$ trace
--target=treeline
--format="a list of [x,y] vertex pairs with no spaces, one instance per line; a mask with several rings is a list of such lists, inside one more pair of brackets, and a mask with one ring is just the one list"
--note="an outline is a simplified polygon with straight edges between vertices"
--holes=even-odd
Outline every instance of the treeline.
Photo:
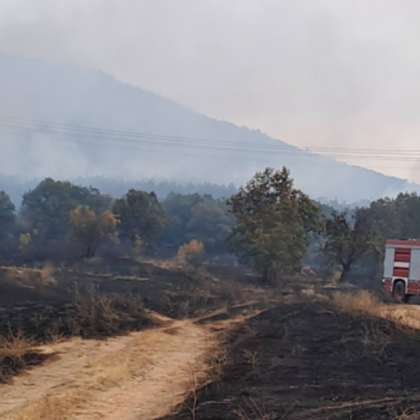
[[285,167],[280,172],[269,168],[254,176],[245,187],[241,188],[227,200],[214,198],[210,195],[190,194],[169,194],[162,202],[153,192],[131,189],[118,199],[102,193],[96,188],[76,185],[71,183],[46,179],[25,194],[18,212],[6,192],[0,193],[0,257],[7,262],[16,259],[30,261],[92,257],[100,253],[128,254],[167,257],[181,254],[193,261],[205,254],[210,258],[235,254],[241,262],[253,266],[268,281],[276,283],[286,276],[298,272],[303,264],[310,265],[325,276],[337,275],[343,281],[357,270],[369,269],[369,275],[380,275],[384,241],[388,238],[420,238],[420,198],[418,194],[401,194],[394,198],[386,198],[372,202],[370,206],[338,212],[331,207],[314,202],[303,192],[295,188],[289,172]]
[[[128,191],[132,189],[155,193],[159,199],[165,199],[170,193],[176,193],[185,195],[197,193],[203,195],[211,195],[217,199],[228,198],[237,191],[233,184],[225,185],[220,185],[209,183],[204,183],[186,182],[182,183],[165,180],[148,179],[138,180],[126,180],[118,178],[113,178],[101,176],[95,176],[93,177],[81,177],[77,178],[72,181],[75,185],[86,186],[93,185],[100,190],[103,194],[107,194],[113,197],[120,197]],[[20,207],[22,197],[25,192],[35,188],[39,181],[23,179],[19,177],[13,176],[0,175],[0,190],[6,190],[12,201],[18,207]]]
[[145,254],[170,256],[176,253],[180,246],[194,239],[202,243],[209,257],[226,253],[226,238],[234,223],[234,217],[229,211],[225,200],[215,199],[210,195],[188,194],[169,194],[165,200],[159,201],[155,193],[131,189],[120,200],[101,193],[97,188],[81,186],[48,178],[41,182],[33,189],[24,194],[18,213],[9,196],[4,192],[0,193],[0,253],[5,260],[18,256],[36,260],[83,256],[92,258],[101,248],[118,253],[136,252]]

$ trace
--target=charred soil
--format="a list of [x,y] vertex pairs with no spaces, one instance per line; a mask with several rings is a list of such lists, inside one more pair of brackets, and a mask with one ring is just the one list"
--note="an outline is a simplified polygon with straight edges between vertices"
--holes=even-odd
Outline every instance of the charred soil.
[[[415,418],[411,417],[400,417],[404,412],[406,416],[416,413],[414,407],[420,403],[420,387],[416,365],[420,352],[420,331],[410,329],[381,318],[360,313],[354,314],[339,311],[326,300],[322,302],[307,298],[303,298],[298,301],[282,304],[274,309],[270,309],[238,326],[225,342],[230,353],[222,377],[199,391],[194,415],[201,420],[227,419],[237,420],[305,419],[380,419]],[[169,419],[186,420],[191,418],[191,410],[181,408],[180,412]]]
[[204,315],[222,307],[246,300],[255,295],[255,287],[247,288],[235,281],[221,280],[201,269],[190,269],[157,262],[139,263],[126,258],[116,260],[91,262],[70,268],[44,269],[16,267],[1,267],[0,272],[0,383],[9,382],[13,376],[48,359],[37,351],[37,346],[77,337],[85,339],[103,339],[161,325],[161,321],[150,315],[151,311],[177,319]]

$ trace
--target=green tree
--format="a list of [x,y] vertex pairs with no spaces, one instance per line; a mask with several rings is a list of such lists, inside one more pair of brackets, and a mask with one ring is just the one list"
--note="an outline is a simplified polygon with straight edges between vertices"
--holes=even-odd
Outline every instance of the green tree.
[[208,255],[219,255],[227,252],[226,240],[231,230],[235,223],[235,219],[229,210],[225,200],[216,200],[210,195],[188,194],[190,195],[174,194],[170,194],[163,203],[164,208],[168,218],[168,225],[160,239],[161,245],[174,251],[182,245],[195,239],[203,244]]
[[11,197],[2,190],[0,193],[0,239],[5,239],[15,231],[16,225],[16,220],[15,207],[10,198]]
[[64,239],[68,233],[68,219],[70,211],[79,205],[89,206],[94,211],[100,214],[109,209],[111,205],[111,198],[106,195],[102,195],[97,189],[90,187],[83,187],[75,185],[69,182],[56,181],[50,178],[48,178],[43,181],[34,189],[24,194],[20,214],[25,230],[30,231],[36,230],[38,233],[38,238],[42,240],[51,239]]
[[396,212],[399,216],[399,225],[400,229],[399,236],[403,238],[414,239],[420,238],[420,196],[416,193],[400,193],[394,201],[395,202],[394,207]]
[[94,256],[98,247],[103,244],[116,242],[117,237],[116,230],[118,221],[114,214],[110,211],[106,211],[100,215],[97,215],[90,207],[80,205],[70,212],[70,218],[69,222],[70,228],[70,236],[72,240],[82,245],[84,249],[84,256],[90,258]]
[[257,173],[245,188],[240,188],[237,194],[233,195],[229,202],[238,224],[232,231],[230,241],[232,248],[241,261],[253,264],[263,275],[265,279],[271,282],[277,282],[282,275],[296,272],[306,249],[308,233],[318,230],[320,209],[301,191],[293,187],[293,180],[287,167],[278,172],[268,167],[264,172]]
[[377,258],[380,254],[380,242],[376,234],[368,225],[359,212],[353,227],[344,213],[333,213],[330,219],[326,220],[325,227],[326,242],[324,248],[325,255],[328,262],[331,267],[338,265],[341,267],[341,272],[340,281],[346,281],[354,263],[366,257],[372,257]]
[[224,200],[215,200],[211,197],[205,195],[202,202],[198,204],[192,209],[190,221],[186,225],[185,239],[188,240],[196,239],[203,244],[206,251],[209,255],[219,255],[228,252],[226,241],[229,236],[231,230],[235,224],[235,219]]
[[356,211],[356,216],[359,220],[363,219],[365,226],[379,235],[385,240],[391,238],[397,238],[401,237],[403,229],[402,228],[402,215],[405,206],[401,203],[404,201],[402,194],[396,199],[384,198],[372,202],[368,208],[361,208]]
[[160,245],[175,251],[183,244],[195,238],[190,238],[188,234],[188,225],[191,221],[194,208],[203,202],[203,197],[198,194],[176,194],[172,193],[163,201],[163,207],[168,219],[168,223],[166,228],[160,238]]
[[158,234],[162,231],[166,224],[166,216],[164,211],[155,194],[131,189],[123,198],[115,201],[112,210],[119,220],[119,232],[121,237],[129,239],[134,245],[139,238],[144,241],[146,246],[150,246],[154,241]]

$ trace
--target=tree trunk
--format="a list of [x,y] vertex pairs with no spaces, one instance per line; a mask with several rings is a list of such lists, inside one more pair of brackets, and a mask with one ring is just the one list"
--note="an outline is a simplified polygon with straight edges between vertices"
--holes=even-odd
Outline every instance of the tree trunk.
[[340,283],[346,282],[351,269],[351,264],[350,262],[348,263],[342,263],[342,272],[340,277],[339,282]]
[[93,258],[95,255],[96,250],[96,246],[94,244],[90,244],[86,247],[86,251],[85,256],[87,258]]

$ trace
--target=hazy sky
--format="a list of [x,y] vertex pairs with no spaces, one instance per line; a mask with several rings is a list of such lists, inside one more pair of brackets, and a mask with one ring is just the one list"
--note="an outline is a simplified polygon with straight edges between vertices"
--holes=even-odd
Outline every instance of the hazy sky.
[[[420,131],[420,1],[415,0],[63,0],[0,0],[0,49],[9,53],[75,62],[113,74],[119,79],[166,96],[208,115],[262,130],[295,145],[385,149],[420,149],[418,138]],[[420,163],[395,160],[358,160],[357,162],[386,173],[404,177],[420,182]]]

